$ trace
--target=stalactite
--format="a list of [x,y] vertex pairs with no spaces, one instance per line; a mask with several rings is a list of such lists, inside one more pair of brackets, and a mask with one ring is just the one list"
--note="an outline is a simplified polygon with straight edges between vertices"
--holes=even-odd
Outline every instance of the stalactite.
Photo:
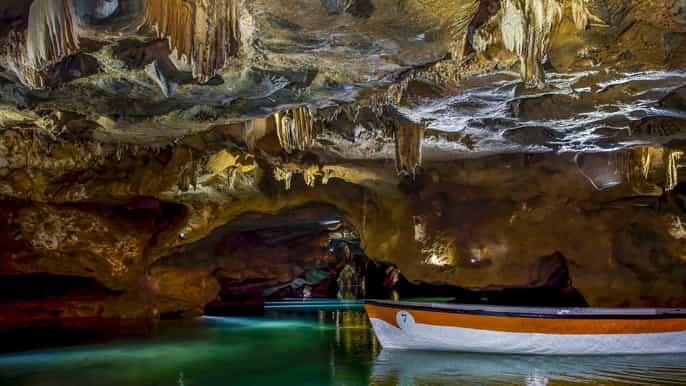
[[573,19],[576,26],[580,31],[586,29],[589,23],[590,13],[586,4],[586,0],[570,0],[570,7]]
[[501,37],[499,32],[500,28],[500,21],[502,18],[502,8],[495,16],[479,28],[475,33],[472,39],[472,47],[478,52],[486,52],[488,48],[497,42]]
[[311,166],[303,170],[303,178],[306,185],[310,187],[315,187],[317,179],[317,177],[321,174],[320,171],[319,167],[315,166]]
[[679,161],[683,154],[683,152],[675,150],[669,149],[664,151],[664,165],[666,173],[665,191],[669,191],[673,190],[678,183],[678,165]]
[[195,78],[203,82],[207,81],[216,75],[217,71],[225,66],[229,58],[238,54],[240,40],[238,0],[198,0],[192,3],[187,0],[147,0],[145,15],[145,23],[154,29],[159,37],[168,39],[171,49],[176,52],[176,56],[191,66]]
[[324,169],[322,172],[322,183],[323,185],[327,185],[330,179],[330,178],[334,177],[334,173],[332,170],[328,169]]
[[155,29],[159,37],[168,39],[171,49],[176,51],[177,57],[189,63],[193,48],[193,31],[195,20],[194,9],[193,4],[185,0],[148,0],[146,5],[145,16],[145,22],[150,26]]
[[3,43],[3,49],[0,55],[4,63],[17,77],[26,86],[33,89],[41,89],[46,87],[46,68],[66,57],[79,51],[79,28],[71,0],[35,0],[30,6],[28,18],[28,27],[23,31],[11,31]]
[[43,71],[34,69],[34,68],[24,66],[24,67],[17,69],[13,69],[13,71],[17,76],[22,84],[32,89],[43,89],[47,87],[45,75]]
[[589,6],[589,0],[567,0],[572,19],[579,30],[584,30],[593,22],[599,25],[604,26],[608,26],[605,22],[596,16],[590,11]]
[[187,192],[189,189],[190,184],[190,180],[189,175],[187,169],[183,169],[183,170],[180,175],[178,186],[178,189],[183,192]]
[[71,0],[35,0],[30,7],[28,26],[26,37],[27,64],[36,69],[41,69],[58,61],[62,58],[79,51],[79,43],[77,19],[75,15]]
[[275,115],[277,134],[280,143],[283,149],[288,153],[292,153],[295,151],[303,151],[312,144],[314,137],[314,121],[312,112],[306,107],[300,107],[288,111],[277,113]]
[[641,149],[641,170],[643,177],[647,180],[651,169],[652,161],[652,155],[650,149],[651,148],[645,147]]
[[451,52],[453,59],[460,61],[464,54],[470,25],[479,8],[480,1],[473,0],[468,2],[458,2],[459,11],[456,13],[460,16],[454,20],[450,26]]
[[544,82],[544,73],[542,62],[549,50],[553,29],[560,23],[563,13],[563,8],[559,0],[503,0],[503,12],[501,22],[501,31],[505,48],[519,56],[521,76],[525,83],[531,86],[540,87]]
[[44,72],[28,65],[28,54],[26,48],[26,31],[21,32],[11,31],[3,42],[0,57],[3,63],[18,79],[24,85],[32,89],[40,89],[45,88],[46,84]]
[[192,161],[191,164],[191,168],[190,183],[193,187],[194,191],[197,191],[198,187],[199,164],[198,161]]
[[230,190],[232,190],[232,191],[236,189],[236,182],[240,172],[240,168],[236,166],[233,166],[226,169],[228,185]]
[[285,186],[285,190],[290,190],[290,189],[292,185],[292,180],[293,172],[290,170],[276,166],[274,169],[273,174],[274,172],[274,178],[278,181],[283,181]]
[[542,62],[548,53],[553,35],[556,29],[560,25],[565,14],[569,15],[579,30],[586,29],[592,20],[604,24],[589,11],[588,0],[501,0],[501,9],[495,19],[485,24],[474,36],[473,45],[477,51],[484,52],[492,44],[498,40],[494,33],[495,22],[499,22],[502,41],[506,49],[518,56],[522,78],[528,86],[539,87],[544,86],[544,74]]
[[408,121],[396,121],[395,128],[395,134],[396,168],[399,174],[415,177],[418,169],[421,165],[422,159],[422,145],[425,127],[423,125]]

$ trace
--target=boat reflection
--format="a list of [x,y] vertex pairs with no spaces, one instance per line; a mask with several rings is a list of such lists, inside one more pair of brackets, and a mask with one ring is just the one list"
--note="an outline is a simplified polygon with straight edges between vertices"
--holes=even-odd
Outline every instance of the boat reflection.
[[438,352],[407,351],[401,350],[382,350],[375,362],[369,381],[369,385],[401,385],[406,386],[456,384],[515,384],[538,385],[576,383],[589,383],[608,385],[631,384],[653,384],[658,385],[683,384],[686,377],[686,355],[598,356],[517,356]]

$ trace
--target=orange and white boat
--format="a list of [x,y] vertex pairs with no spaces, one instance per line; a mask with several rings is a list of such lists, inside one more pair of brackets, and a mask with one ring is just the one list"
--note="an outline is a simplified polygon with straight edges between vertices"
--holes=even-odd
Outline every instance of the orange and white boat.
[[573,355],[686,353],[686,309],[621,309],[599,308],[535,308],[521,307],[400,302],[369,300],[364,305],[380,344],[385,348],[399,349],[434,350],[513,354],[550,354]]

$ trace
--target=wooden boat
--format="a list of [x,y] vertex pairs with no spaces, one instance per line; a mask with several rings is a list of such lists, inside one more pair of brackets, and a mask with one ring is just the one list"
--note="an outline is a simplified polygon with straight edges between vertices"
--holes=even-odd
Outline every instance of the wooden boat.
[[366,300],[365,308],[380,344],[385,348],[396,349],[434,350],[512,354],[549,354],[572,355],[686,353],[686,309],[621,309],[599,308],[539,308],[402,302]]

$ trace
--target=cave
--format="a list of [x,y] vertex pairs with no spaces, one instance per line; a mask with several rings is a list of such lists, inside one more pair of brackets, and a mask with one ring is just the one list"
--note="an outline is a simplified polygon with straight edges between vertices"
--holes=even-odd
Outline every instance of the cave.
[[[235,385],[326,384],[557,384],[573,379],[593,383],[686,383],[686,233],[686,1],[670,0],[4,0],[0,5],[0,343],[0,385],[124,384]],[[627,360],[622,354],[671,354]],[[300,367],[286,366],[283,358],[298,358]],[[577,361],[545,354],[580,355]],[[609,355],[588,360],[588,353]]]

